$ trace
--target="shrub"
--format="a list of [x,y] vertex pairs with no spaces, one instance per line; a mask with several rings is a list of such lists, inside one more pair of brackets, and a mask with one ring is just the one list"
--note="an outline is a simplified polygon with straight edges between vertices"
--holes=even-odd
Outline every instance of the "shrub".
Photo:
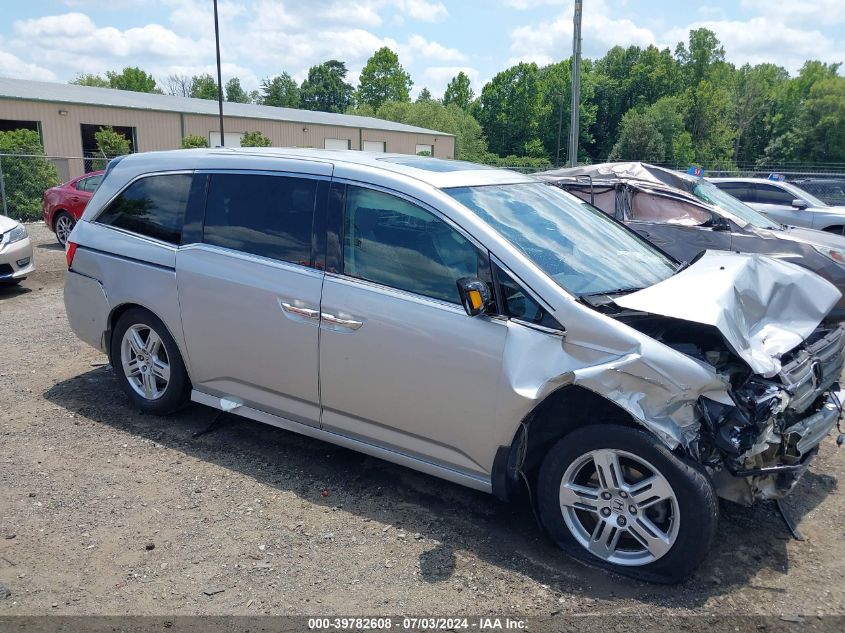
[[4,156],[0,157],[7,201],[7,209],[9,216],[21,220],[38,220],[41,216],[42,198],[45,190],[60,183],[59,176],[54,166],[45,158],[39,134],[31,130],[20,129],[0,133],[0,153],[35,155],[34,157],[16,157]]
[[95,134],[95,141],[97,145],[99,155],[103,157],[92,162],[92,170],[98,170],[104,169],[109,159],[130,153],[130,142],[121,134],[117,132],[110,126],[103,126]]
[[208,142],[204,136],[198,135],[187,135],[182,139],[181,146],[182,149],[200,148],[205,148],[209,147]]
[[241,147],[271,147],[271,140],[258,130],[253,132],[248,132],[244,134],[241,140]]

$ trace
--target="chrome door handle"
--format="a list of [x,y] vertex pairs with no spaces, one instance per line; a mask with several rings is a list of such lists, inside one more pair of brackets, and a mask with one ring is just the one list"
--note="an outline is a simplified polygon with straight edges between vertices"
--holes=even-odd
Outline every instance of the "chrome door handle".
[[318,310],[299,307],[285,302],[281,302],[281,305],[284,311],[290,314],[313,319],[319,318],[320,314]]
[[324,322],[333,325],[354,330],[358,329],[363,325],[363,321],[359,321],[340,318],[334,315],[326,313],[322,313],[321,317]]

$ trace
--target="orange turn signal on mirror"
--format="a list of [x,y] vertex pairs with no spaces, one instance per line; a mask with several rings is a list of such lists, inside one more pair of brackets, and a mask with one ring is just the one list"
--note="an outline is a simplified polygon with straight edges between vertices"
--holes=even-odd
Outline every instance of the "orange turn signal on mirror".
[[473,310],[476,310],[482,307],[483,301],[481,294],[478,290],[470,290],[467,294],[470,304]]

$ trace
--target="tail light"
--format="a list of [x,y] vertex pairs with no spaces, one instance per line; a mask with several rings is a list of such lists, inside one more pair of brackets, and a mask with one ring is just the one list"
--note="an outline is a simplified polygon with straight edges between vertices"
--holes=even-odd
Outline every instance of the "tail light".
[[77,248],[77,244],[73,242],[67,241],[66,255],[67,267],[69,271],[72,266],[73,261]]

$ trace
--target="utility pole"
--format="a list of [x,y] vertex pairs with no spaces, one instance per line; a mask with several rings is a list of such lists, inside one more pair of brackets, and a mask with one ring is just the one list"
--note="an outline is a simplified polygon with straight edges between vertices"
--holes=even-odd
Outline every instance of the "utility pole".
[[216,46],[217,80],[218,86],[219,121],[220,141],[220,146],[225,147],[223,108],[223,93],[221,63],[219,30],[218,13],[218,5],[217,0],[214,0],[214,19]]
[[562,93],[553,93],[553,96],[559,97],[559,115],[558,128],[557,141],[556,160],[555,164],[556,168],[560,168],[560,158],[561,144],[562,128],[563,100],[565,95],[561,92]]
[[578,158],[579,124],[580,82],[581,40],[582,0],[575,0],[574,14],[572,80],[571,117],[569,143],[569,164],[571,168],[577,166]]

